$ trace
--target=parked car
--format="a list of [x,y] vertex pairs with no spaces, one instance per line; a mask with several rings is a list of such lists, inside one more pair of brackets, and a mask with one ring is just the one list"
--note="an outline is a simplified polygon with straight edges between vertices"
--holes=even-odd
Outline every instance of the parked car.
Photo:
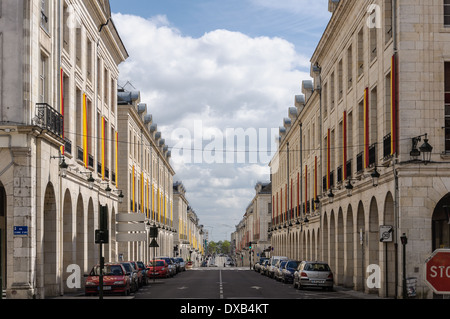
[[171,258],[169,257],[156,257],[156,259],[158,259],[165,260],[168,265],[170,277],[171,277],[175,276],[177,272],[176,269],[176,265],[173,263]]
[[141,261],[137,261],[136,263],[138,267],[142,272],[143,276],[143,285],[147,285],[148,282],[147,281],[148,276],[147,275],[147,269],[145,263]]
[[[127,273],[124,267],[119,263],[105,263],[103,270],[103,294],[110,294],[117,293],[125,295],[129,295],[131,289],[130,282],[130,278]],[[87,278],[85,284],[85,295],[97,295],[99,292],[99,285],[100,265],[95,265],[92,269]]]
[[138,275],[137,271],[134,267],[130,262],[124,262],[120,263],[123,265],[128,276],[130,276],[130,282],[131,290],[132,292],[136,292],[139,288],[138,279]]
[[164,260],[157,260],[153,261],[152,259],[147,266],[147,277],[150,278],[166,278],[170,277],[170,275],[168,265],[166,261]]
[[176,258],[170,258],[172,262],[175,266],[176,272],[177,273],[181,272],[181,269],[180,264]]
[[175,259],[179,262],[181,271],[185,271],[186,269],[186,264],[183,258],[179,257],[178,257]]
[[270,262],[269,265],[267,269],[267,276],[271,278],[274,278],[274,275],[275,267],[279,260],[285,260],[289,259],[285,256],[273,256],[270,258]]
[[300,289],[307,287],[321,287],[325,289],[333,290],[333,274],[329,266],[326,262],[310,261],[302,261],[298,267],[294,275],[294,281],[293,283],[294,287],[298,287]]
[[300,262],[295,260],[289,260],[284,266],[283,270],[282,268],[281,280],[282,282],[287,283],[293,283],[294,274],[297,269]]
[[129,262],[133,267],[136,271],[137,273],[137,277],[138,287],[142,287],[144,284],[145,277],[142,269],[138,266],[137,262],[133,261],[129,261]]
[[192,261],[188,261],[186,264],[186,268],[188,269],[192,269],[193,265]]
[[282,275],[282,271],[284,267],[288,260],[279,260],[276,265],[274,269],[274,271],[273,278],[278,281],[281,281]]
[[260,272],[260,270],[265,260],[268,260],[268,258],[262,257],[264,258],[260,258],[258,262],[256,264],[255,262],[254,269],[256,272]]
[[270,260],[269,259],[264,261],[260,268],[260,274],[263,275],[267,276],[268,274],[268,268],[270,264]]

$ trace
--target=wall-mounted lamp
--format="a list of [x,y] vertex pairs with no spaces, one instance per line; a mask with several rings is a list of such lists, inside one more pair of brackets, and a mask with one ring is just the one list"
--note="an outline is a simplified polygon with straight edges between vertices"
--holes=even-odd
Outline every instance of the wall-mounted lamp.
[[350,197],[352,196],[354,187],[351,182],[351,180],[348,180],[348,182],[346,186],[345,187],[347,191],[347,196]]
[[371,175],[373,182],[373,186],[378,188],[380,175],[377,169],[377,167],[375,167],[375,169]]
[[334,198],[335,196],[331,188],[330,190],[327,196],[328,196],[329,200],[329,202],[331,205],[334,201]]
[[69,166],[65,161],[65,157],[63,156],[52,156],[49,158],[54,159],[60,159],[62,160],[59,165],[60,171],[60,176],[64,178],[67,176],[67,170]]
[[[428,137],[428,133],[423,135],[412,138],[412,149],[410,153],[411,159],[414,160],[418,160],[419,156],[422,155],[422,161],[426,164],[430,162],[431,160],[431,156],[433,148],[428,142],[429,142]],[[419,148],[417,147],[419,142],[420,142],[422,137],[424,137],[424,141],[423,145]]]
[[65,178],[67,174],[67,170],[69,166],[65,161],[64,157],[63,159],[59,166],[60,167],[61,175],[64,179]]

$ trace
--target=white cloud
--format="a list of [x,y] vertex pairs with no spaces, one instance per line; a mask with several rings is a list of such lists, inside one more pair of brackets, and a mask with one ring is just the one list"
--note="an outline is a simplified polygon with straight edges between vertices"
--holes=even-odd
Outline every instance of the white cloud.
[[[241,33],[224,30],[211,31],[198,38],[183,36],[168,20],[166,16],[159,16],[148,19],[132,15],[114,14],[113,18],[130,57],[120,68],[119,84],[125,84],[128,80],[141,93],[141,100],[149,105],[149,111],[170,148],[177,140],[170,141],[172,131],[182,129],[193,134],[193,123],[201,119],[203,126],[223,133],[228,128],[275,128],[281,125],[289,107],[294,105],[294,96],[300,93],[302,79],[309,79],[309,59],[296,53],[294,45],[283,39],[264,37],[252,38]],[[267,165],[262,163],[248,165],[216,164],[198,166],[182,163],[174,159],[173,164],[177,174],[175,178],[182,181],[187,187],[187,195],[200,218],[213,211],[222,213],[217,218],[225,222],[229,213],[243,215],[246,207],[254,195],[254,184],[258,181],[265,181],[269,178]]]

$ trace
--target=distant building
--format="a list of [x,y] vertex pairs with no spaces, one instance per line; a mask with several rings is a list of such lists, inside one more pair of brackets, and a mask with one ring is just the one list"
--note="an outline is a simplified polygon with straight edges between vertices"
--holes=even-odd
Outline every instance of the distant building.
[[[270,249],[271,243],[268,230],[271,222],[272,212],[271,196],[272,194],[272,184],[259,182],[255,186],[255,195],[251,202],[247,207],[243,218],[236,227],[236,231],[232,235],[233,251],[237,257],[238,265],[249,265],[250,261],[252,265],[263,256],[270,256]],[[250,249],[251,242],[251,251]]]
[[[175,230],[173,216],[173,192],[172,188],[174,171],[170,163],[171,154],[162,136],[147,109],[147,104],[140,101],[140,92],[118,89],[118,107],[117,114],[119,130],[118,141],[118,151],[120,155],[118,166],[120,188],[123,189],[124,199],[119,206],[119,218],[117,228],[118,254],[124,260],[139,260],[147,262],[152,258],[154,253],[158,256],[166,256],[173,257],[173,247]],[[152,240],[149,235],[149,230],[152,225],[158,227],[158,237],[155,239],[159,247],[155,250],[149,247]]]

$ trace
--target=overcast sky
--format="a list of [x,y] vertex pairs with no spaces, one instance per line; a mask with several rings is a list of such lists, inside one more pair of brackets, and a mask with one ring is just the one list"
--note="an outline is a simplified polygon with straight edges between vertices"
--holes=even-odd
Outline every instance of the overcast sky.
[[[141,101],[148,104],[148,109],[172,152],[171,163],[176,173],[174,180],[182,182],[186,188],[188,200],[209,234],[209,240],[228,240],[255,194],[255,186],[258,181],[268,182],[270,178],[268,163],[276,149],[275,136],[288,113],[288,108],[294,106],[295,95],[301,94],[301,82],[309,78],[310,59],[331,15],[327,10],[328,1],[320,0],[110,0],[113,20],[130,56],[120,67],[119,84],[127,89],[141,91]],[[241,136],[247,136],[246,141],[239,141]]]

